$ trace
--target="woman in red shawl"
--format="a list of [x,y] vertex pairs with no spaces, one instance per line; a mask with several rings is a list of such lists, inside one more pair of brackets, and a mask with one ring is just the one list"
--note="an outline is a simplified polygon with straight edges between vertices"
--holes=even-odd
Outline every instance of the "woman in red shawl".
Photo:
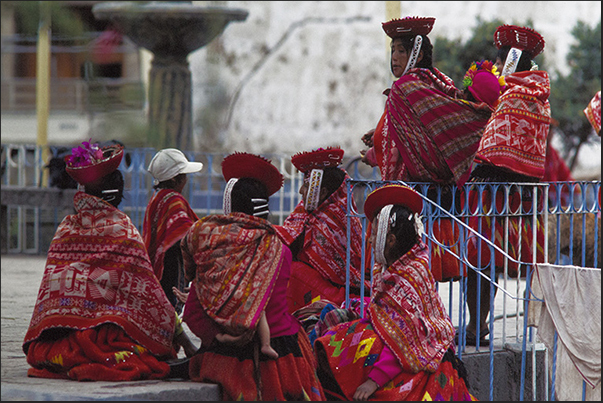
[[59,226],[49,248],[45,269],[31,321],[24,340],[23,349],[31,366],[27,376],[78,380],[123,381],[166,378],[171,368],[165,361],[177,357],[172,343],[175,336],[183,334],[176,315],[153,272],[146,249],[139,232],[128,216],[117,208],[122,199],[124,182],[122,174],[117,168],[123,156],[123,147],[112,146],[99,149],[97,145],[84,142],[84,147],[74,148],[72,155],[66,157],[67,171],[86,191],[78,191],[74,197],[75,214],[66,216]]
[[462,364],[453,353],[454,327],[440,298],[428,266],[429,251],[421,240],[422,224],[418,216],[422,209],[422,199],[413,189],[402,185],[386,185],[370,193],[365,202],[364,211],[373,224],[369,241],[373,247],[375,261],[372,297],[367,308],[367,317],[334,325],[315,341],[315,351],[319,364],[319,374],[327,396],[345,400],[397,401],[402,400],[473,400],[460,373],[465,373]]
[[[551,120],[551,113],[548,99],[550,92],[550,82],[547,72],[538,70],[532,59],[543,51],[545,44],[544,38],[532,28],[504,25],[497,28],[493,40],[499,50],[496,62],[506,83],[506,87],[485,130],[475,158],[475,167],[472,172],[470,182],[521,183],[539,183],[544,177],[547,141]],[[494,238],[494,244],[507,252],[514,259],[528,263],[544,261],[544,231],[541,214],[534,221],[532,209],[537,207],[540,212],[542,208],[542,193],[533,201],[532,188],[524,185],[521,190],[514,186],[510,187],[506,196],[504,186],[493,192],[488,185],[482,191],[478,188],[471,188],[468,199],[470,219],[469,225],[488,239]],[[490,285],[488,281],[480,281],[478,287],[478,274],[469,269],[467,291],[470,320],[466,327],[466,344],[488,345],[485,336],[490,332],[485,325],[490,308]],[[468,244],[468,260],[481,271],[490,278],[490,249],[486,243],[472,236]],[[501,253],[495,253],[494,260],[496,279],[503,269],[505,259]],[[509,260],[508,275],[517,276],[518,264]],[[490,210],[494,200],[498,217],[485,216],[484,211]],[[537,235],[537,256],[532,255],[532,242],[534,229]],[[479,318],[477,317],[478,293],[479,297]],[[479,210],[479,200],[484,209]],[[502,210],[507,205],[508,211]]]
[[[291,251],[278,237],[273,226],[267,219],[269,215],[269,197],[282,187],[283,177],[270,161],[252,154],[236,153],[225,158],[222,164],[223,174],[227,182],[224,194],[224,213],[203,217],[192,226],[181,242],[187,278],[193,282],[185,305],[183,318],[189,327],[202,341],[202,351],[191,359],[189,371],[193,381],[221,384],[222,400],[324,400],[324,394],[316,373],[316,363],[308,337],[298,321],[289,313],[284,302],[291,269]],[[259,341],[253,338],[264,314],[270,331],[270,345],[276,352],[277,358],[262,354]],[[223,341],[233,339],[239,340],[239,345]]]
[[[304,179],[299,191],[303,198],[281,226],[275,226],[278,235],[293,253],[292,271],[287,296],[289,311],[293,312],[313,302],[320,300],[327,300],[339,306],[346,301],[346,276],[348,235],[350,237],[349,296],[359,297],[362,275],[360,274],[362,231],[360,219],[354,216],[347,218],[348,201],[353,211],[357,210],[353,199],[349,201],[346,186],[347,173],[340,166],[344,153],[343,149],[332,147],[295,154],[291,159],[293,165],[304,174]],[[365,281],[366,293],[370,286]]]
[[152,263],[155,274],[160,281],[165,293],[177,312],[181,313],[183,305],[173,291],[173,287],[182,292],[186,289],[188,285],[185,280],[180,244],[180,240],[198,218],[182,194],[184,188],[187,182],[187,174],[200,171],[204,165],[199,162],[189,162],[185,156],[180,150],[169,148],[158,151],[151,161],[148,168],[154,179],[154,187],[156,191],[149,202],[145,212],[142,235]]
[[[365,160],[379,167],[383,181],[402,180],[408,182],[424,182],[440,185],[441,195],[435,186],[429,186],[427,196],[452,215],[460,213],[460,195],[453,191],[455,185],[462,186],[469,176],[471,164],[478,148],[482,133],[491,113],[488,103],[467,101],[462,91],[456,88],[452,80],[432,65],[433,48],[428,36],[436,18],[414,17],[400,18],[382,24],[384,32],[391,38],[391,70],[397,79],[389,90],[384,113],[372,136],[366,136],[362,139],[372,148],[367,151]],[[437,282],[460,276],[459,261],[434,243],[431,247],[431,270]],[[458,239],[459,229],[442,213],[435,211],[436,215],[430,231],[438,241],[459,255]]]

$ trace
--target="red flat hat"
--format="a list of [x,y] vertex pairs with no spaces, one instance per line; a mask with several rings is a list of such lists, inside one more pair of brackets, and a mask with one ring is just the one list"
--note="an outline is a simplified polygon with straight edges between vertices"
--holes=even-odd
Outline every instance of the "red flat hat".
[[264,184],[268,190],[269,196],[275,193],[282,187],[284,180],[283,176],[275,166],[268,160],[258,155],[242,152],[236,152],[224,158],[222,162],[222,171],[224,178],[227,182],[233,178],[253,178],[258,180]]
[[532,55],[534,57],[541,53],[546,45],[543,37],[538,32],[531,28],[527,27],[521,27],[513,25],[505,25],[499,26],[494,35],[494,40],[495,46],[499,49],[504,46],[508,46],[519,49],[523,51],[529,51]]
[[423,204],[422,198],[416,191],[409,187],[398,184],[389,184],[374,190],[367,197],[364,204],[364,213],[368,219],[372,221],[377,213],[386,205],[401,205],[407,207],[414,213],[420,214],[422,210]]
[[344,152],[341,148],[335,147],[327,147],[326,149],[320,148],[319,149],[307,152],[302,152],[294,155],[291,159],[292,164],[300,171],[304,173],[308,172],[313,169],[322,169],[332,167],[338,167],[342,162]]
[[123,157],[123,146],[117,144],[104,147],[101,149],[103,158],[95,162],[85,165],[75,166],[74,162],[73,154],[65,157],[64,160],[66,163],[66,171],[74,180],[80,184],[85,185],[92,183],[109,174],[116,170],[119,166]]
[[435,22],[435,17],[408,17],[393,19],[382,24],[382,28],[389,37],[395,38],[407,35],[426,35],[430,33]]

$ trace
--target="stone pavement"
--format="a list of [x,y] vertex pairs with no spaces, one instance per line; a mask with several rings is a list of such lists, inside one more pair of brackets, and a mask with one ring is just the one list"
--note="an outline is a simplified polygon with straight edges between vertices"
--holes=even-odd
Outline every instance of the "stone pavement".
[[[16,255],[2,255],[1,260],[1,400],[57,400],[61,401],[78,400],[140,400],[181,401],[215,401],[220,400],[219,386],[215,385],[181,380],[161,380],[126,382],[78,382],[70,380],[58,380],[27,377],[28,364],[22,349],[22,342],[30,322],[45,264],[46,256]],[[195,345],[200,345],[199,340],[186,329]],[[185,357],[182,351],[179,356]]]

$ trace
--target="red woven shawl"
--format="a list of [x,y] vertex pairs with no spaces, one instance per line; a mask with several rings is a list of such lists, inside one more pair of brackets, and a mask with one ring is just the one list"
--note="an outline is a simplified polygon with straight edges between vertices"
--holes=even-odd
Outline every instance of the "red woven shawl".
[[127,215],[103,200],[79,191],[74,198],[76,214],[66,216],[59,226],[49,248],[45,269],[31,321],[24,340],[23,349],[27,352],[28,344],[39,337],[44,330],[56,327],[64,327],[81,330],[88,329],[104,323],[113,323],[123,328],[127,335],[159,357],[171,353],[175,321],[175,313],[152,270],[148,255],[140,234]]
[[[345,179],[350,178],[347,174],[341,186],[319,205],[317,209],[309,213],[305,210],[302,200],[284,222],[282,226],[276,226],[276,232],[289,247],[299,236],[303,234],[303,246],[294,260],[302,261],[320,273],[325,278],[336,284],[344,285],[346,280],[347,244],[347,192]],[[361,242],[362,228],[359,218],[353,216],[350,220],[351,227],[350,232],[350,286],[360,287]],[[351,205],[353,211],[358,211],[352,198]]]
[[550,84],[548,74],[543,71],[529,71],[511,74],[505,77],[507,88],[500,98],[498,106],[484,132],[483,138],[476,156],[476,161],[506,168],[514,172],[536,178],[542,179],[544,175],[547,139],[549,131],[551,113],[548,99],[550,92]]
[[428,267],[429,251],[425,244],[420,242],[391,266],[382,271],[380,265],[375,265],[373,298],[367,309],[370,321],[378,334],[399,360],[403,368],[409,368],[414,372],[424,371],[433,372],[438,368],[444,354],[453,342],[455,330],[438,293],[435,287],[435,283]]
[[411,70],[395,82],[389,94],[386,106],[386,120],[383,136],[384,160],[382,164],[383,180],[403,180],[417,182],[456,183],[460,186],[468,179],[471,164],[479,145],[482,134],[490,116],[490,110],[485,103],[478,104],[458,99],[460,93],[454,86],[453,81],[435,68],[435,74],[427,69],[418,68]]
[[160,189],[153,197],[149,203],[145,212],[142,232],[144,243],[148,251],[155,275],[161,280],[164,268],[163,264],[165,253],[177,242],[183,237],[192,225],[198,218],[184,197],[179,193],[170,189]]
[[254,328],[271,295],[282,264],[283,255],[282,251],[283,243],[276,235],[273,227],[268,220],[236,212],[228,215],[212,215],[202,218],[194,224],[182,241],[183,260],[187,277],[193,280],[198,299],[208,315],[231,334],[237,335]]

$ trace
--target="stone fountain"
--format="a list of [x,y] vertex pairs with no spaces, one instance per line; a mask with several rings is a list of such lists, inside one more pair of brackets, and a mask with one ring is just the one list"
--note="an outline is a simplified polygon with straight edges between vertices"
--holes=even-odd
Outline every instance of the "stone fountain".
[[110,21],[136,44],[152,52],[153,56],[149,79],[149,131],[148,138],[150,145],[160,148],[173,147],[183,150],[192,150],[192,105],[191,74],[187,58],[190,53],[206,45],[219,35],[231,21],[245,21],[249,11],[218,6],[196,6],[190,2],[149,2],[144,4],[122,1],[102,3],[94,5],[92,11],[96,19]]

